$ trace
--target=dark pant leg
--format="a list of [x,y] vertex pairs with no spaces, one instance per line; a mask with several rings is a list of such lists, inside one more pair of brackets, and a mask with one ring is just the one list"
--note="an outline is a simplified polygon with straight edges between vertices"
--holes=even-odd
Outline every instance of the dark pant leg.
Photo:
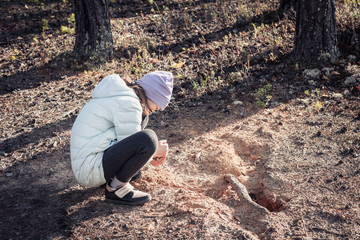
[[103,166],[105,178],[107,182],[112,178],[116,176],[117,180],[124,182],[128,182],[134,174],[135,174],[145,165],[152,155],[156,152],[158,145],[158,139],[156,134],[153,130],[149,129],[145,129],[130,136],[124,139],[112,146],[104,152],[103,160]]

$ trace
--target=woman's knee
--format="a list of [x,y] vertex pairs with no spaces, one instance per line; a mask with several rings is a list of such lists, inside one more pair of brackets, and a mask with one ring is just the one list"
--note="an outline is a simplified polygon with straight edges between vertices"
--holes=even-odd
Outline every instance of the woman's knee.
[[151,155],[156,152],[158,145],[158,139],[157,135],[153,130],[149,129],[145,129],[138,133],[141,134],[141,140],[143,141],[144,145],[149,152],[151,152]]

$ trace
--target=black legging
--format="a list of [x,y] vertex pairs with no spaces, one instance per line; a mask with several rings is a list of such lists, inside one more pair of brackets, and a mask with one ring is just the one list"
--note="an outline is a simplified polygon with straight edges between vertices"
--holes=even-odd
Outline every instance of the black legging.
[[132,177],[135,174],[146,164],[152,155],[156,152],[158,145],[158,139],[156,134],[153,130],[149,129],[145,129],[134,134],[126,138],[115,144],[109,148],[104,152],[103,161],[102,159],[103,164],[104,174],[106,181],[108,182],[115,176],[119,181],[124,182],[128,182]]

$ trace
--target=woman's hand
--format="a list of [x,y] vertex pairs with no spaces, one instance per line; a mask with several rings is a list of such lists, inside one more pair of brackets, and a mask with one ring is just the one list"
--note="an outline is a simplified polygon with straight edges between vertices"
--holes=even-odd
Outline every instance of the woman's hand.
[[168,152],[168,145],[167,140],[160,140],[158,144],[158,148],[156,153],[153,155],[152,160],[150,163],[154,166],[156,166],[156,167],[161,165],[165,162]]

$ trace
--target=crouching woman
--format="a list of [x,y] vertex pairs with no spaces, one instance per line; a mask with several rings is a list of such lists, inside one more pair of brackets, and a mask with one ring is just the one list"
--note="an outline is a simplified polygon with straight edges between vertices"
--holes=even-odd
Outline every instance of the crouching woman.
[[149,115],[158,110],[162,110],[169,104],[173,88],[173,76],[170,72],[156,71],[147,74],[138,81],[123,80],[119,75],[113,74],[106,77],[96,86],[92,93],[92,98],[83,108],[76,119],[72,128],[70,145],[72,169],[76,179],[81,184],[88,187],[94,187],[106,184],[105,193],[106,200],[116,204],[135,205],[142,205],[150,200],[151,196],[147,193],[134,189],[130,181],[139,177],[141,168],[148,162],[157,167],[164,163],[168,153],[168,145],[166,140],[158,140],[156,133],[150,129],[145,129],[149,119]]

